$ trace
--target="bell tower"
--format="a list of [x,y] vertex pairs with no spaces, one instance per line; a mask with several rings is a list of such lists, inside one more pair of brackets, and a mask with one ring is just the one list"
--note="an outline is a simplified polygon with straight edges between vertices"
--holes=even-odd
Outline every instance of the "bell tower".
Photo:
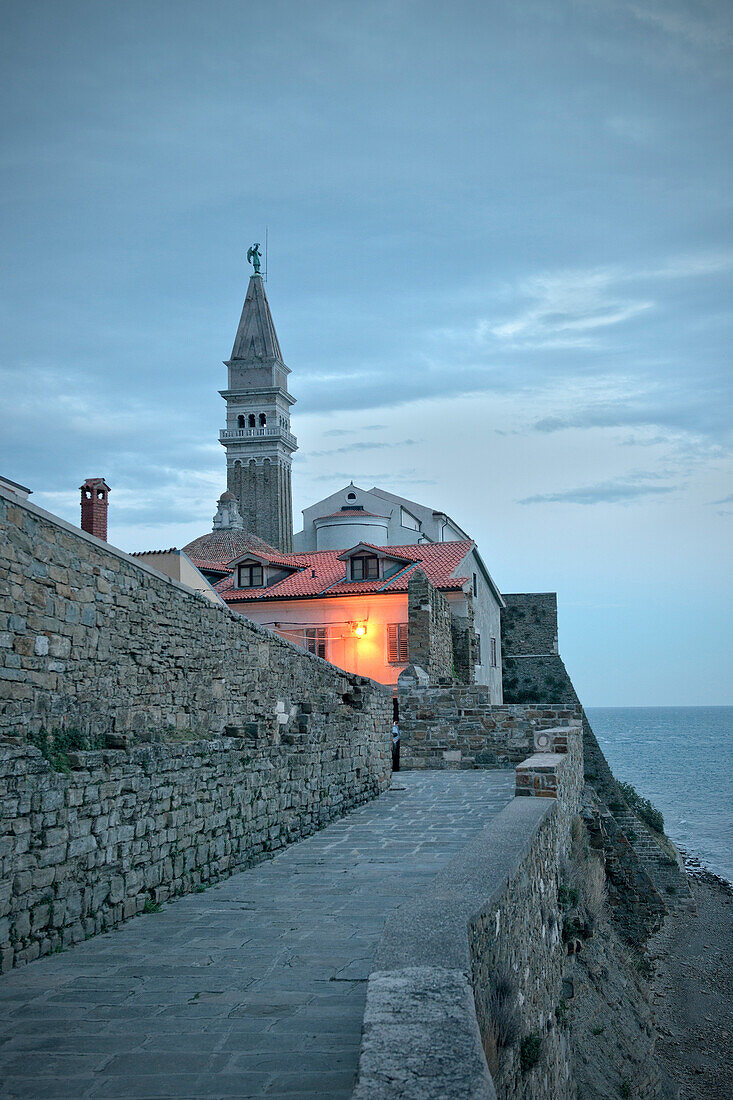
[[283,552],[292,552],[291,460],[298,442],[290,430],[290,409],[295,400],[288,392],[287,381],[290,370],[284,363],[259,268],[259,262],[255,262],[255,271],[250,280],[230,360],[225,363],[228,369],[228,388],[220,393],[227,405],[227,422],[219,437],[227,456],[227,488],[235,496],[245,529]]

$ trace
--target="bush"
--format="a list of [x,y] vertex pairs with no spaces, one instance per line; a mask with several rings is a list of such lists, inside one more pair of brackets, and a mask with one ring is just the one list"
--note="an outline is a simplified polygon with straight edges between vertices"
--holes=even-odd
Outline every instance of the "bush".
[[509,974],[502,970],[498,970],[492,980],[488,1009],[489,1016],[485,1030],[484,1048],[488,1064],[493,1076],[498,1068],[499,1049],[514,1045],[518,1039],[520,1022],[520,1014],[516,984]]
[[69,752],[95,750],[104,747],[105,739],[103,735],[94,736],[90,734],[86,734],[75,728],[46,730],[43,728],[29,735],[29,742],[36,747],[55,770],[67,772],[70,770],[68,756]]
[[579,886],[580,904],[585,914],[588,925],[592,930],[596,927],[604,911],[607,900],[605,869],[601,858],[594,856],[589,856],[582,868],[579,877]]
[[628,806],[636,813],[638,817],[657,833],[664,834],[664,820],[662,812],[655,807],[652,802],[639,794],[631,784],[619,781],[619,787]]
[[520,1063],[523,1074],[527,1072],[536,1066],[540,1058],[542,1043],[541,1037],[535,1032],[524,1037],[521,1042],[520,1051]]

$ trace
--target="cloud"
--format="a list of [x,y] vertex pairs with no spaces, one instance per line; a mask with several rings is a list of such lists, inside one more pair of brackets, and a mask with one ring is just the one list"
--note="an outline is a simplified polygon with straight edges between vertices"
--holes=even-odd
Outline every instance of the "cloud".
[[328,457],[355,452],[377,450],[397,447],[418,445],[419,441],[407,438],[409,439],[391,442],[386,441],[382,442],[375,442],[361,441],[348,444],[338,448],[322,451],[314,451],[310,452],[310,456],[314,458]]
[[490,328],[491,335],[516,347],[535,348],[592,348],[600,331],[628,322],[653,307],[654,302],[646,298],[623,296],[614,286],[618,281],[613,270],[577,270],[539,275],[525,281],[519,290],[519,296],[531,299],[529,303],[512,318]]
[[[353,435],[355,434],[354,429],[330,429],[320,433],[324,437],[339,437]],[[386,425],[380,424],[372,424],[370,425],[360,425],[358,430],[365,431],[386,430]]]
[[627,9],[637,20],[660,30],[670,37],[681,40],[688,45],[717,52],[724,50],[733,43],[733,23],[731,19],[729,5],[707,3],[696,0],[694,4],[678,3],[673,0],[647,0],[646,4],[639,2],[627,3]]
[[310,480],[314,482],[325,482],[334,481],[342,483],[359,482],[367,483],[371,482],[377,486],[389,486],[390,491],[396,491],[400,484],[409,485],[437,485],[436,479],[421,477],[418,471],[391,471],[373,472],[355,471],[326,473],[312,476]]
[[607,504],[621,504],[630,503],[642,498],[662,496],[674,492],[675,486],[640,484],[635,480],[617,479],[594,485],[560,491],[553,493],[539,494],[521,499],[517,503],[524,505],[552,503],[560,503],[584,505]]

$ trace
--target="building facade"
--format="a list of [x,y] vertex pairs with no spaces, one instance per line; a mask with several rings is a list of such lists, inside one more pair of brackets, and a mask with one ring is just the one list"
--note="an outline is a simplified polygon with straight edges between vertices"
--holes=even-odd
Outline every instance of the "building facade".
[[231,356],[225,364],[228,369],[228,388],[220,392],[227,405],[226,424],[219,437],[226,452],[228,489],[235,497],[244,528],[283,553],[292,551],[292,515],[291,462],[298,443],[290,428],[290,409],[294,401],[287,388],[290,369],[285,365],[265,292],[262,276],[257,272],[251,276]]

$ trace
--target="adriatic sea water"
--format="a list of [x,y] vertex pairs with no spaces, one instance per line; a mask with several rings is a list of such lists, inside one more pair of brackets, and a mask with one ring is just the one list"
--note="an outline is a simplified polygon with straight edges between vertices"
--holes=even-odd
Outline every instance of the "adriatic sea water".
[[663,812],[667,835],[688,853],[695,855],[716,874],[733,882],[733,706],[723,707],[669,707],[587,708],[587,715],[611,768],[618,779],[632,783],[639,793],[649,799]]

